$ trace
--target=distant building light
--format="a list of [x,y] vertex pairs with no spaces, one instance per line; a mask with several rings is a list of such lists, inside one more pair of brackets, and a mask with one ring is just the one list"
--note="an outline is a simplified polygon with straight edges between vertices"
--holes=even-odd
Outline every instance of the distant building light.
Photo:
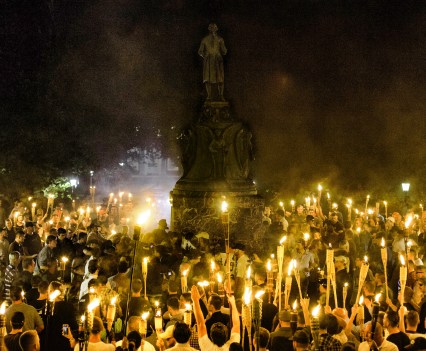
[[402,183],[401,186],[402,184],[402,189],[404,192],[408,192],[410,188],[410,183]]

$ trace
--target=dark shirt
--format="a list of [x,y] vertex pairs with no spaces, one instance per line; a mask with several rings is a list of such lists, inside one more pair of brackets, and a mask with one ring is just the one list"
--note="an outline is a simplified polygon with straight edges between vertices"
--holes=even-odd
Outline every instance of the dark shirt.
[[293,350],[292,331],[293,330],[289,327],[280,327],[277,331],[273,332],[270,335],[269,348],[270,351],[274,351]]
[[207,330],[207,334],[209,337],[210,339],[210,332],[212,325],[219,322],[225,325],[226,326],[228,326],[230,319],[229,315],[223,314],[222,312],[218,311],[219,312],[214,312],[208,320],[207,319],[205,323]]
[[31,280],[34,274],[28,271],[24,270],[18,274],[18,278],[19,284],[21,284],[25,293],[29,291],[31,288]]
[[6,345],[8,351],[20,351],[22,350],[19,344],[19,339],[22,332],[19,332],[15,334],[9,334],[4,337],[4,341]]
[[393,343],[397,346],[399,351],[401,351],[405,350],[405,346],[410,345],[410,338],[404,333],[400,331],[400,332],[392,334],[389,335],[386,340],[387,340]]
[[42,247],[41,237],[37,234],[39,233],[34,233],[31,235],[26,234],[24,239],[23,246],[27,251],[28,255],[32,255],[37,254],[41,251]]
[[[138,316],[143,315],[141,314],[149,309],[149,303],[141,296],[139,297],[131,297],[130,301],[129,302],[129,312],[128,316]],[[127,299],[123,299],[121,302],[121,307],[124,315],[128,315],[126,314],[127,308]]]

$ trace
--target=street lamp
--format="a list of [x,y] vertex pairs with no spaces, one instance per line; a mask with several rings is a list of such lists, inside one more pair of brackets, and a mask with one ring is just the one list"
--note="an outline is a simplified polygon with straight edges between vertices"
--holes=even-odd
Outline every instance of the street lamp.
[[401,186],[402,184],[402,188],[403,192],[408,192],[410,188],[410,183],[402,183]]

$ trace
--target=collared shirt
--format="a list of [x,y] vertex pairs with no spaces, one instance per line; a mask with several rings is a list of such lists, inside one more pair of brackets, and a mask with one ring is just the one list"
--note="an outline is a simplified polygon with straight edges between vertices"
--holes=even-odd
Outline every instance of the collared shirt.
[[[386,340],[384,340],[381,346],[378,347],[378,350],[381,351],[398,351],[398,347],[394,344],[393,343]],[[370,351],[370,347],[367,341],[363,341],[359,346],[358,351]]]

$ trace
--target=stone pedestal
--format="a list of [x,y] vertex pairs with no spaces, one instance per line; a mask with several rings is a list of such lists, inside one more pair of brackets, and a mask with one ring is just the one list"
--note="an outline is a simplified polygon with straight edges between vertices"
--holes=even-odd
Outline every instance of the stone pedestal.
[[229,111],[229,104],[225,101],[206,101],[203,106],[199,120],[183,133],[181,137],[183,175],[176,184],[171,194],[172,202],[172,227],[176,230],[188,229],[197,232],[205,231],[213,238],[223,238],[227,230],[221,221],[221,204],[224,199],[229,203],[230,227],[230,236],[233,240],[252,242],[256,231],[261,226],[262,214],[264,204],[263,199],[259,196],[252,178],[251,167],[252,156],[251,131],[242,122],[234,119]]

